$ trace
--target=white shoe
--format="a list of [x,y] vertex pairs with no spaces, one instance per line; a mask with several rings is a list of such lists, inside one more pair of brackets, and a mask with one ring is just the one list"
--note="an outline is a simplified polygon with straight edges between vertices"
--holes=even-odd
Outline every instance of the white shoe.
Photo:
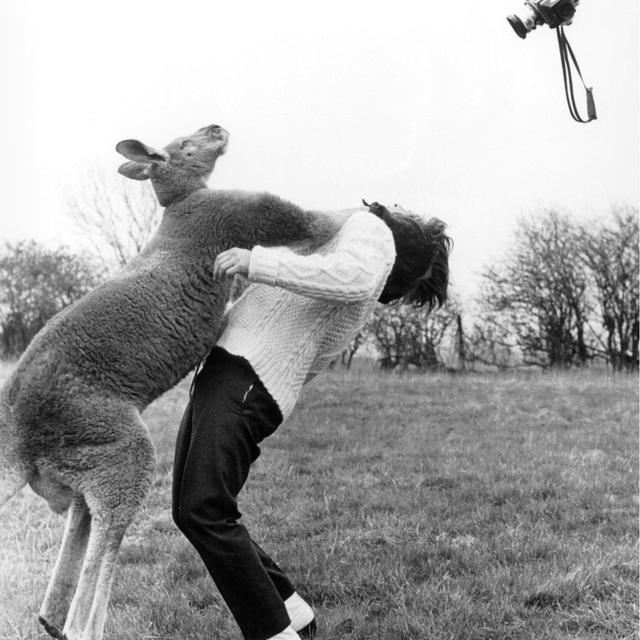
[[293,629],[290,625],[285,629],[267,640],[301,640],[299,635]]
[[295,592],[284,602],[284,603],[291,622],[291,627],[296,631],[308,630],[310,632],[315,632],[315,627],[314,612],[307,602]]

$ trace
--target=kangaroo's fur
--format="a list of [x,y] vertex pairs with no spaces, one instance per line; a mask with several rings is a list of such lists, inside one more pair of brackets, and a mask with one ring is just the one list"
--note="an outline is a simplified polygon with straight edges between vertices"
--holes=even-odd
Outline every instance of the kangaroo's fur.
[[233,246],[249,248],[257,244],[272,245],[309,241],[319,245],[336,232],[336,224],[328,216],[303,210],[272,195],[207,189],[206,182],[218,156],[224,152],[229,134],[217,126],[206,127],[157,151],[131,140],[120,143],[118,150],[132,160],[121,167],[120,172],[133,179],[150,179],[160,201],[166,208],[159,228],[144,250],[117,274],[50,320],[33,340],[0,392],[0,505],[27,483],[57,512],[69,511],[62,547],[40,614],[41,623],[51,635],[69,640],[100,640],[103,628],[114,561],[124,532],[150,488],[154,459],[153,446],[139,412],[193,369],[217,340],[229,284],[213,280],[213,265],[217,253]]

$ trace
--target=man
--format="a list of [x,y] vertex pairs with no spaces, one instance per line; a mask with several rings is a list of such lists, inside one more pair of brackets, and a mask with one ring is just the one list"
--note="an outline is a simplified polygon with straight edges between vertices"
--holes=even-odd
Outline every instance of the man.
[[173,495],[173,520],[197,549],[247,640],[294,640],[315,631],[314,613],[274,561],[254,542],[240,520],[236,498],[246,480],[251,463],[259,456],[259,442],[269,435],[291,414],[303,384],[336,358],[369,317],[376,304],[401,300],[430,308],[443,303],[447,297],[449,241],[442,222],[434,219],[427,222],[400,209],[391,211],[374,202],[368,210],[351,214],[331,241],[312,254],[301,255],[285,248],[230,249],[218,255],[214,268],[216,276],[246,275],[251,284],[229,311],[225,329],[194,382],[192,396],[180,426],[176,448]]

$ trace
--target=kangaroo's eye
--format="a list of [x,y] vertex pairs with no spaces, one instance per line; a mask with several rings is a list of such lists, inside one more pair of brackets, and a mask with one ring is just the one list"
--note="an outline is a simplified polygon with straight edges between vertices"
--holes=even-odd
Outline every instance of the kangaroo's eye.
[[190,140],[186,139],[188,140],[184,140],[181,144],[181,147],[179,148],[183,149],[187,147],[190,143]]

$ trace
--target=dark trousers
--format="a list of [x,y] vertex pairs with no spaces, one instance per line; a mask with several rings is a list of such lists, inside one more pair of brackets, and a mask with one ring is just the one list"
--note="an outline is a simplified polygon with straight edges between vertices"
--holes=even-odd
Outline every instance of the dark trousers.
[[195,380],[191,399],[181,422],[176,446],[173,488],[173,518],[179,528],[198,551],[216,585],[239,625],[246,640],[265,640],[285,629],[290,623],[283,601],[293,594],[295,589],[282,571],[252,539],[240,520],[236,498],[247,478],[250,466],[260,454],[259,443],[276,430],[283,419],[278,407],[245,359],[231,355],[221,348],[214,348]]

